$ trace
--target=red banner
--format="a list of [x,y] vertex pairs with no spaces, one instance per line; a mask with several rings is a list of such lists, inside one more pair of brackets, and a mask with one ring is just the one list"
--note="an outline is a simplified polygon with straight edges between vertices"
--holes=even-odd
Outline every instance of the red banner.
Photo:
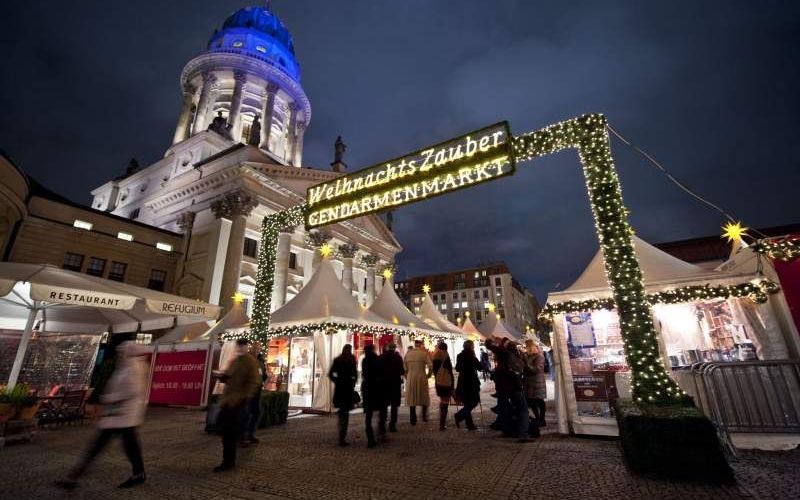
[[193,351],[161,352],[157,353],[153,374],[149,400],[151,404],[193,406],[200,406],[202,397],[206,357],[206,350],[195,350]]

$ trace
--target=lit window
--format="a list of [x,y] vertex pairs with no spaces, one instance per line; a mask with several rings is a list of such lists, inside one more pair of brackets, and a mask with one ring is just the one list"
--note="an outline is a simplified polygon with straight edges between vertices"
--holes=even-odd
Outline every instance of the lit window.
[[93,226],[93,224],[92,223],[76,219],[73,224],[74,227],[86,230],[92,230]]
[[466,308],[468,307],[468,303],[466,301],[462,301],[461,304],[461,308],[467,309]]
[[256,50],[262,53],[266,53],[267,51],[266,47],[259,45],[257,45],[256,48]]
[[172,252],[173,248],[172,245],[165,243],[161,242],[157,242],[156,247],[157,249],[162,250],[168,252]]
[[458,309],[460,307],[458,302],[454,302],[452,305],[452,306],[454,309]]
[[243,46],[243,41],[241,40],[237,40],[233,42],[232,46],[238,48]]
[[123,232],[118,232],[117,238],[128,241],[133,241],[133,235],[129,233]]
[[95,257],[91,257],[88,265],[86,271],[87,274],[94,276],[102,277],[107,260]]
[[442,311],[446,311],[447,309],[447,305],[446,303],[442,303],[441,305],[441,309]]

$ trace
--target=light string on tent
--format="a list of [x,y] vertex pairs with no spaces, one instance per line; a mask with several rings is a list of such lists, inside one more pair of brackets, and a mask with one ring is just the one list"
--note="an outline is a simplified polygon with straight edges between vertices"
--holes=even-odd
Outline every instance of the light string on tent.
[[[648,302],[652,304],[673,304],[690,302],[702,300],[736,298],[747,298],[758,304],[767,302],[769,295],[779,292],[781,288],[775,283],[766,279],[762,279],[755,282],[750,282],[734,285],[693,285],[646,295]],[[547,303],[537,317],[544,322],[551,322],[555,315],[576,312],[589,312],[597,310],[612,310],[617,307],[612,297],[578,301],[574,300],[561,302]]]
[[281,337],[306,336],[312,335],[317,332],[323,332],[327,334],[334,334],[341,331],[372,335],[391,335],[406,336],[412,339],[425,337],[437,340],[454,340],[461,337],[457,334],[438,334],[431,332],[424,332],[405,329],[393,328],[389,326],[367,325],[352,323],[330,322],[312,323],[273,328],[269,328],[266,332],[258,332],[254,330],[239,332],[225,332],[219,337],[225,341],[230,341],[245,338],[252,341],[267,342],[273,339]]

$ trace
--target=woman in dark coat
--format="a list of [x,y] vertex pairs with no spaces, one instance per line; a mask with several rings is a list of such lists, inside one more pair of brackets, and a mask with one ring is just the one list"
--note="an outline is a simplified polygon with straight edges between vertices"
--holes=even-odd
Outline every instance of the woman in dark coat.
[[362,382],[361,386],[362,402],[365,418],[365,430],[368,441],[367,447],[371,448],[377,446],[373,431],[372,422],[373,415],[375,411],[379,411],[382,406],[385,406],[382,392],[380,372],[379,359],[376,353],[374,344],[367,344],[364,349],[364,357],[361,370]]
[[432,361],[433,371],[435,378],[435,388],[437,396],[440,398],[440,430],[446,430],[446,422],[450,399],[452,395],[454,387],[454,379],[452,362],[447,351],[447,344],[444,342],[439,342],[433,356]]
[[[403,359],[397,351],[395,343],[390,343],[386,345],[386,350],[379,358],[379,366],[381,370],[381,382],[384,401],[382,402],[379,417],[379,434],[386,434],[386,426],[387,414],[390,414],[389,427],[389,432],[397,432],[398,409],[401,403],[402,393],[402,380],[405,372]],[[391,409],[388,413],[387,405]]]
[[352,353],[352,346],[349,344],[345,344],[340,355],[334,359],[328,375],[333,382],[335,386],[333,397],[333,406],[338,409],[338,422],[339,446],[347,446],[346,436],[349,420],[349,413],[354,405],[353,395],[357,377],[356,362],[355,358]]
[[524,356],[524,382],[525,394],[528,405],[532,410],[538,427],[545,427],[545,401],[547,394],[544,367],[545,362],[542,350],[534,341],[529,339],[525,341],[526,348],[526,352]]
[[482,365],[475,354],[473,341],[468,340],[464,342],[464,350],[458,354],[455,369],[459,373],[458,382],[456,389],[456,393],[463,406],[454,416],[456,426],[459,427],[461,421],[465,421],[467,429],[471,431],[477,430],[472,418],[472,411],[480,403],[480,381],[478,375],[478,371],[482,369]]

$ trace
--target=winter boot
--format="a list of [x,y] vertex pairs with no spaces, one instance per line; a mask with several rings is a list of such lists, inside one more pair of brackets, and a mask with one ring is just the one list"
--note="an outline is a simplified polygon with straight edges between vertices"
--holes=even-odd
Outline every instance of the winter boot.
[[446,404],[440,404],[440,426],[439,424],[440,431],[443,431],[447,429],[446,424],[447,417],[448,411],[449,406]]
[[417,420],[416,407],[414,406],[410,406],[409,411],[410,409],[410,422],[413,427],[417,424]]

